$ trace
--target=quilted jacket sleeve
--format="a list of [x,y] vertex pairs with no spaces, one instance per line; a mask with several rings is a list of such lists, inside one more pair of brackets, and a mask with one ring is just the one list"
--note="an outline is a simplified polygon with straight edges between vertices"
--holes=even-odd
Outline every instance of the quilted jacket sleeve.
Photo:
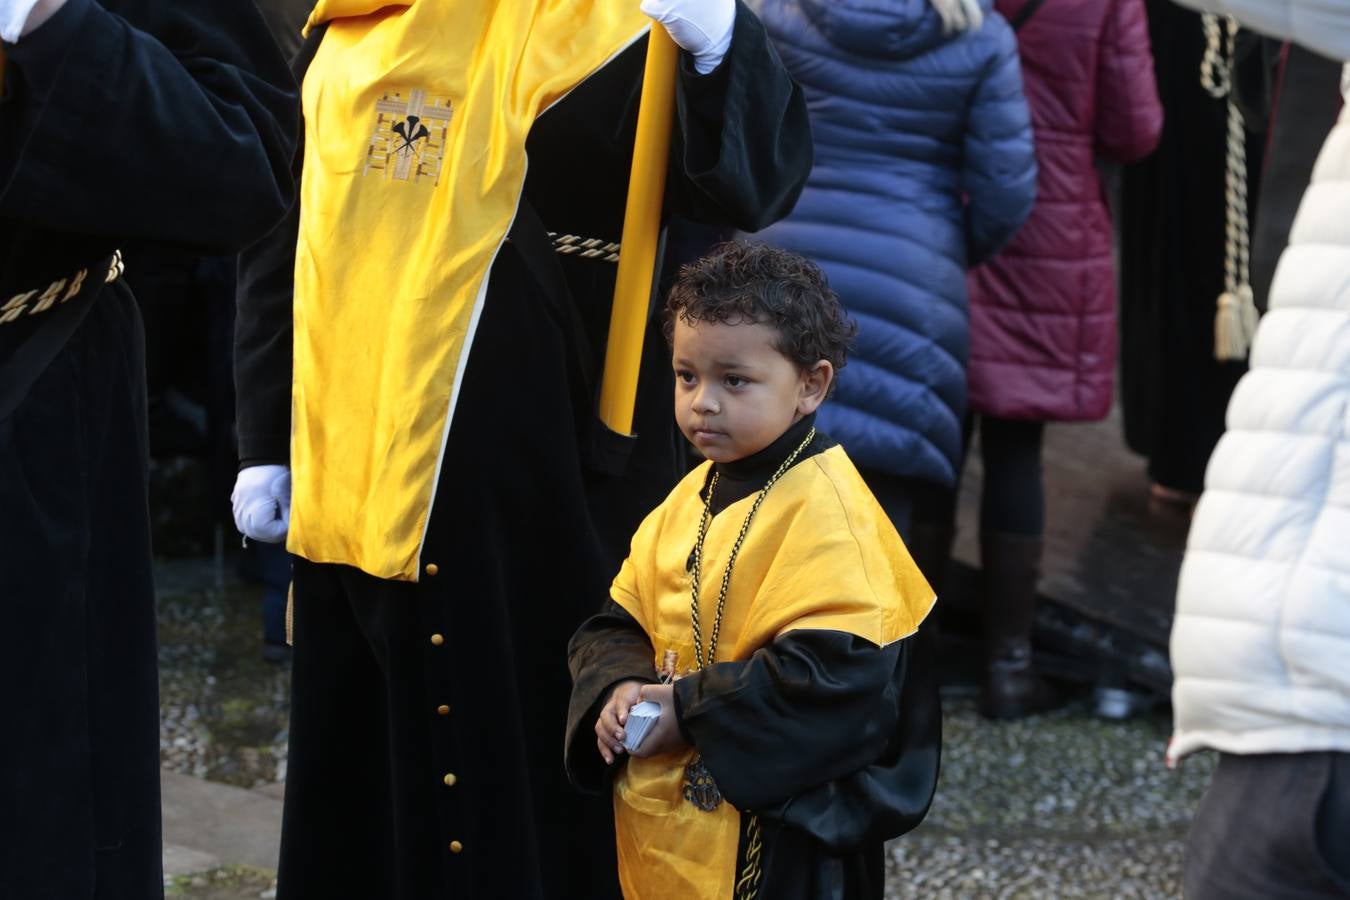
[[977,88],[974,98],[964,147],[963,188],[967,197],[966,226],[968,265],[974,265],[992,256],[1020,227],[1032,209],[1036,194],[1037,170],[1031,122],[1025,98],[1016,42],[1010,28],[1000,19],[993,19],[984,27],[1003,29],[999,46]]
[[1212,12],[1233,16],[1246,27],[1280,38],[1290,40],[1337,60],[1350,60],[1350,7],[1342,0],[1177,0],[1178,4],[1203,12]]
[[1099,56],[1097,79],[1096,139],[1099,153],[1113,162],[1128,163],[1147,155],[1156,147],[1161,135],[1163,120],[1163,110],[1158,96],[1149,37],[1147,16],[1143,0],[1116,0],[1107,15]]

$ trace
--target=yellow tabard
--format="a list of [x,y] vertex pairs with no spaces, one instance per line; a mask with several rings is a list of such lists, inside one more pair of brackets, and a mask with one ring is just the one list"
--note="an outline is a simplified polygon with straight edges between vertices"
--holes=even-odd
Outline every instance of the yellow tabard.
[[488,273],[515,215],[526,172],[525,141],[535,117],[646,32],[650,24],[635,0],[410,0],[393,4],[376,0],[320,0],[308,26],[330,25],[302,86],[306,139],[295,277],[291,551],[311,561],[352,565],[378,577],[413,580],[468,351],[485,300]]
[[[716,662],[744,660],[779,636],[800,628],[846,631],[882,647],[914,633],[937,599],[886,516],[841,448],[835,447],[793,466],[770,490],[752,524],[735,565],[726,600]],[[621,882],[626,896],[643,900],[728,900],[733,897],[741,814],[724,801],[710,814],[684,798],[684,771],[694,752],[689,751],[645,759],[630,758],[615,780],[613,794]],[[612,599],[635,617],[651,638],[659,670],[669,649],[677,653],[676,672],[686,673],[696,668],[690,619],[691,577],[686,568],[704,506],[699,496],[712,464],[706,463],[687,476],[637,530],[629,555],[611,588]],[[712,520],[705,539],[700,613],[705,651],[713,625],[717,594],[730,551],[754,499],[753,495],[730,505]]]

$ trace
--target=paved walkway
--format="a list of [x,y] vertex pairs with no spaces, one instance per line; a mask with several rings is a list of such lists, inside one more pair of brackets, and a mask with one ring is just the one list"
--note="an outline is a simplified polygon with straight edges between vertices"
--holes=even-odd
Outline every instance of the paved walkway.
[[271,789],[248,790],[201,779],[164,769],[161,780],[166,875],[194,874],[227,866],[247,866],[272,872],[277,868],[281,815],[281,785]]

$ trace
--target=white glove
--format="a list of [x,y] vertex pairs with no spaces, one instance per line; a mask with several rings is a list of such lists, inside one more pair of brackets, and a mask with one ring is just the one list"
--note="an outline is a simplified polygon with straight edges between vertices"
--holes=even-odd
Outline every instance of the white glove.
[[43,24],[65,4],[66,0],[0,0],[0,38],[9,43],[13,43]]
[[983,13],[977,0],[929,0],[930,4],[942,20],[944,34],[968,30],[976,30],[982,25]]
[[285,540],[289,525],[291,497],[291,473],[289,467],[277,465],[260,465],[244,468],[239,472],[231,498],[234,518],[237,529],[248,538],[267,543],[279,543]]
[[735,23],[736,5],[735,0],[642,0],[641,11],[662,25],[678,45],[693,56],[696,72],[707,75],[720,65],[729,50]]

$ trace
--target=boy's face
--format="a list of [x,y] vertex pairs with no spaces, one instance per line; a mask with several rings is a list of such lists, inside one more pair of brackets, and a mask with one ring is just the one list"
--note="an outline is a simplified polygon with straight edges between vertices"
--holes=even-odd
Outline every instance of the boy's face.
[[826,394],[834,372],[830,362],[822,360],[809,370],[803,370],[775,348],[776,332],[771,326],[752,322],[732,325],[713,322],[688,323],[676,318],[673,334],[673,365],[675,373],[675,414],[682,433],[707,458],[715,462],[730,462],[750,456],[772,443],[790,426],[819,407]]

